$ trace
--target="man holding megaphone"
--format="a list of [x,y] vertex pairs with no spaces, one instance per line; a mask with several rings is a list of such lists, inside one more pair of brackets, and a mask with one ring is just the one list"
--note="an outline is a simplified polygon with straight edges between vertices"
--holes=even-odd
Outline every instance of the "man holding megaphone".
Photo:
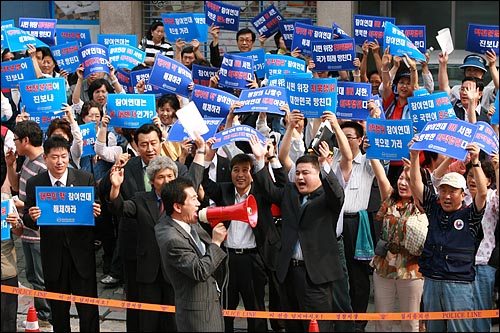
[[172,284],[175,291],[176,320],[178,332],[224,332],[224,322],[217,284],[213,274],[226,257],[226,253],[220,247],[227,234],[227,230],[221,222],[215,225],[212,231],[212,238],[198,223],[198,211],[200,204],[197,194],[191,181],[185,178],[178,178],[162,186],[161,197],[164,204],[165,212],[159,219],[159,223],[155,225],[155,232],[160,251],[163,272]]

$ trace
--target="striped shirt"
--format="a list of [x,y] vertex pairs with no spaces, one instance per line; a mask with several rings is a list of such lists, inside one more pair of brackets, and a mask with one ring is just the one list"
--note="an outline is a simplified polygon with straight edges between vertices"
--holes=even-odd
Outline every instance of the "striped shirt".
[[146,52],[146,57],[150,57],[154,58],[157,53],[159,53],[165,56],[172,58],[174,58],[174,50],[171,44],[165,41],[159,45],[155,45],[155,44],[152,40],[146,39],[146,41],[145,46],[142,42],[141,44],[138,48]]
[[[26,190],[27,180],[32,177],[37,175],[47,170],[43,157],[43,153],[32,160],[29,160],[29,158],[26,158],[19,173],[19,199],[24,202],[26,202]],[[21,237],[23,241],[31,242],[40,241],[40,236],[39,232],[24,226],[23,229],[23,233]],[[20,210],[19,214],[22,218],[24,212]]]

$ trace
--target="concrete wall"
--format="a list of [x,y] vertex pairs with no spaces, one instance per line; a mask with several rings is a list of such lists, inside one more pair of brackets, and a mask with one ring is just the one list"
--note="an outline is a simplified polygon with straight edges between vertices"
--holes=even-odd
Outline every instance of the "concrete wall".
[[138,36],[138,40],[142,37],[144,33],[142,30],[142,20],[141,1],[122,1],[118,2],[112,1],[100,1],[100,34],[134,34]]
[[333,22],[337,24],[347,33],[351,36],[353,35],[352,27],[353,25],[353,16],[355,12],[356,1],[317,1],[317,26],[331,27]]

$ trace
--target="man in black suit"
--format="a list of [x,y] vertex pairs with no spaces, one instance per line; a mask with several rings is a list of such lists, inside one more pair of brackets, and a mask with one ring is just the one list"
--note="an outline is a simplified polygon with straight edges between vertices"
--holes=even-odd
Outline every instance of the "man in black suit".
[[[344,192],[329,164],[325,163],[320,167],[317,155],[305,155],[296,160],[295,182],[287,184],[284,188],[277,187],[272,183],[264,166],[264,157],[267,151],[261,144],[256,136],[252,136],[249,141],[256,159],[254,178],[255,186],[267,194],[269,200],[280,207],[283,221],[282,230],[281,247],[277,264],[277,277],[281,285],[282,312],[332,312],[333,306],[333,284],[344,277],[337,243],[336,226],[344,199]],[[308,332],[308,321],[287,320],[285,324],[287,332]],[[332,331],[331,321],[319,321],[319,330],[325,332]],[[322,145],[320,149],[326,149]]]
[[[122,216],[137,219],[137,271],[140,275],[137,280],[138,296],[138,302],[158,304],[174,305],[174,291],[170,283],[162,273],[161,267],[160,251],[155,236],[155,227],[162,212],[161,199],[160,195],[162,186],[177,177],[178,169],[174,161],[169,157],[160,155],[153,158],[149,163],[146,169],[147,176],[152,185],[152,191],[138,192],[132,199],[124,201],[120,194],[121,186],[124,180],[124,171],[118,166],[114,166],[110,174],[110,180],[112,185],[109,197],[111,211],[118,216]],[[141,332],[167,332],[176,331],[175,319],[172,313],[152,311],[140,311],[139,316],[139,326]],[[205,148],[197,150],[194,160],[190,167],[189,176],[197,188],[203,177],[203,168]],[[204,147],[204,141],[202,137],[197,135],[196,143],[197,147]]]
[[[40,226],[41,242],[41,257],[46,289],[47,291],[65,294],[72,294],[97,298],[96,269],[94,245],[94,226]],[[68,168],[70,152],[70,143],[64,138],[58,135],[53,135],[44,142],[44,158],[48,171],[42,173],[29,179],[26,190],[27,198],[25,203],[23,221],[26,226],[33,229],[38,229],[37,221],[43,212],[36,205],[36,186],[95,186],[93,175],[85,171]],[[53,332],[71,332],[70,317],[71,302],[51,300]],[[99,332],[99,315],[97,305],[75,303],[80,320],[79,324],[81,332]],[[94,202],[93,207],[94,216],[98,216],[100,212],[100,205]]]
[[[161,143],[161,130],[156,126],[152,124],[145,124],[135,131],[134,140],[138,148],[139,155],[130,159],[124,166],[124,181],[120,189],[123,200],[128,200],[134,197],[136,193],[151,190],[151,185],[146,175],[145,170],[152,158],[160,155]],[[125,293],[128,301],[138,301],[138,296],[137,281],[148,283],[151,282],[152,277],[144,276],[141,271],[137,271],[137,221],[133,218],[122,217],[119,222],[118,240],[121,259],[122,259],[125,279]],[[131,309],[127,309],[127,331],[132,332],[140,331],[139,322],[139,310]],[[108,172],[102,179],[99,185],[99,192],[102,202],[110,194],[111,185]],[[187,168],[182,164],[176,162],[178,169],[178,176],[184,176],[187,172]]]

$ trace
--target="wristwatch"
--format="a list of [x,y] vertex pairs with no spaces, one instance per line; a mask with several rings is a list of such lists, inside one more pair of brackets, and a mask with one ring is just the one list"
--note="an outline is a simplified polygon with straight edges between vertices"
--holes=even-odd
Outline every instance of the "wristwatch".
[[479,160],[477,164],[471,163],[471,166],[474,167],[481,167],[481,162],[480,164]]

